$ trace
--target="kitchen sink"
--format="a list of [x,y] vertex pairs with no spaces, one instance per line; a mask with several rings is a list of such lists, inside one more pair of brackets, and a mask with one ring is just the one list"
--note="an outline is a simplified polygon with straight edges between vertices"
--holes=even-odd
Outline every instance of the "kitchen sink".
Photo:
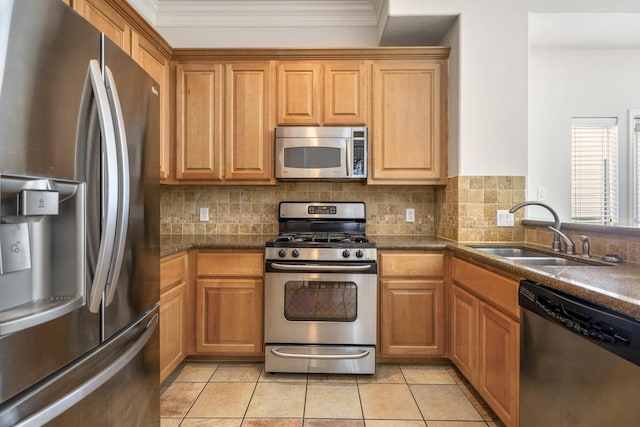
[[546,266],[606,266],[608,264],[593,260],[565,257],[558,256],[554,253],[547,253],[539,251],[516,247],[473,247],[478,251],[502,257],[525,265]]
[[539,256],[537,257],[507,257],[507,258],[517,262],[529,265],[550,266],[577,266],[594,265],[594,264],[577,260],[570,259],[558,257],[546,256]]
[[546,254],[537,251],[520,248],[512,247],[473,247],[477,250],[483,252],[492,254],[497,256],[508,257],[516,257],[520,258],[529,257],[544,257]]

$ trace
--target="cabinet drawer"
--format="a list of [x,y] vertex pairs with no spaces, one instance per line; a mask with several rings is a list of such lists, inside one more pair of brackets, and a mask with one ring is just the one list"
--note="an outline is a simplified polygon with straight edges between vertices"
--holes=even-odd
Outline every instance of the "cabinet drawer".
[[182,253],[180,254],[166,257],[161,260],[160,269],[160,291],[162,292],[171,287],[185,280],[187,268],[187,253]]
[[253,252],[198,252],[196,260],[197,260],[196,273],[199,276],[262,276],[264,268],[263,253],[259,252],[251,253]]
[[481,267],[453,257],[451,266],[452,280],[457,284],[467,289],[482,299],[497,307],[517,319],[519,319],[518,295],[518,282],[507,278],[487,270]]
[[444,277],[444,254],[405,252],[380,252],[380,269],[381,277]]

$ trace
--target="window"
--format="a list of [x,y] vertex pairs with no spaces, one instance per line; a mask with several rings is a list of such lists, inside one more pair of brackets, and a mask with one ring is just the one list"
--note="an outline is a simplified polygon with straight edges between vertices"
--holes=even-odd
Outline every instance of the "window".
[[606,224],[618,222],[618,166],[617,162],[618,142],[618,118],[572,118],[571,145],[571,216],[573,221]]

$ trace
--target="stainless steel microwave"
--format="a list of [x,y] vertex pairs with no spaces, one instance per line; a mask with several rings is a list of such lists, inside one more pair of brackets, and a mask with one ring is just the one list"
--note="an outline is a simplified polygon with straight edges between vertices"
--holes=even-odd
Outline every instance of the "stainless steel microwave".
[[352,179],[365,179],[367,175],[367,127],[320,127],[293,126],[289,127],[276,127],[275,132],[275,178],[284,180],[333,179],[347,180]]

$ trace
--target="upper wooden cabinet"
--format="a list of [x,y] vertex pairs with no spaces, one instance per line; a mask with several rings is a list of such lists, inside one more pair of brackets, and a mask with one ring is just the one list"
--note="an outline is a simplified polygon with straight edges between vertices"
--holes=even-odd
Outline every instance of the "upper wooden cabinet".
[[367,83],[365,62],[335,61],[329,63],[317,62],[279,62],[277,69],[277,125],[365,125],[367,120]]
[[365,126],[369,128],[369,185],[445,184],[447,168],[447,67],[449,49],[445,47],[404,48],[320,49],[174,49],[172,59],[176,62],[175,133],[175,173],[167,182],[174,184],[276,184],[273,174],[273,128],[278,125],[335,126]]
[[255,63],[243,62],[222,65],[210,62],[178,64],[176,70],[176,180],[181,181],[196,181],[200,183],[257,183],[268,184],[273,182],[272,99],[272,87],[273,64],[268,61]]
[[369,131],[370,148],[371,146],[369,184],[445,184],[447,165],[447,68],[445,60],[383,60],[374,62],[372,74],[372,119]]
[[321,121],[320,114],[320,100],[321,94],[320,85],[321,65],[316,63],[280,63],[277,67],[277,125],[320,125]]
[[73,0],[73,5],[74,9],[100,31],[104,33],[111,40],[124,51],[128,54],[131,54],[131,27],[127,19],[103,0]]
[[134,31],[132,33],[131,56],[160,86],[160,115],[159,119],[160,127],[160,179],[168,179],[170,176],[170,131],[169,127],[170,105],[170,66],[169,61],[155,45],[145,37]]
[[180,181],[197,181],[201,184],[208,182],[223,184],[237,181],[243,183],[273,183],[273,139],[272,134],[273,120],[271,116],[273,63],[268,62],[224,64],[198,63],[178,64],[176,70],[176,179]]
[[218,181],[222,180],[222,132],[223,128],[222,117],[222,79],[223,69],[221,64],[201,63],[195,64],[181,64],[177,66],[176,73],[176,179]]
[[273,85],[271,80],[273,75],[273,64],[269,62],[249,63],[226,64],[225,69],[225,179],[229,181],[235,180],[248,181],[267,181],[272,180],[273,172],[273,145],[271,111]]
[[367,109],[368,91],[366,67],[365,62],[337,62],[324,65],[324,101],[323,118],[324,124],[338,125],[342,124],[357,125],[365,125],[367,121]]

